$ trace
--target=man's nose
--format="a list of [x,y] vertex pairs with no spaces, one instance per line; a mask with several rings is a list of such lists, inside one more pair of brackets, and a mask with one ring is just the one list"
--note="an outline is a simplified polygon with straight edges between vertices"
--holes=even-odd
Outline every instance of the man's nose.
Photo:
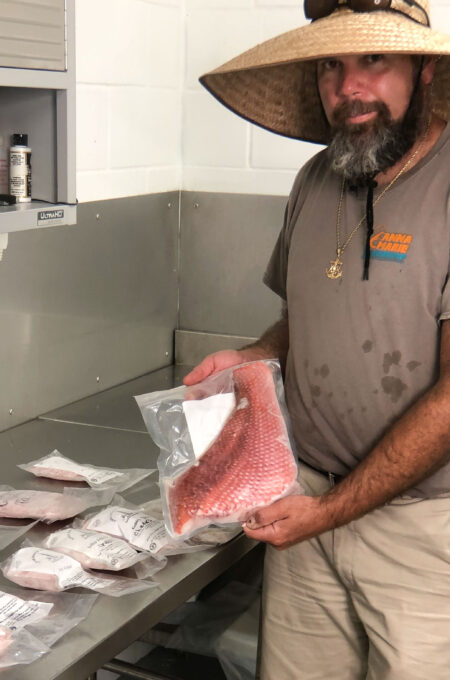
[[364,88],[364,79],[360,69],[352,65],[342,64],[339,77],[338,86],[338,94],[347,97],[353,97],[359,95],[361,95]]

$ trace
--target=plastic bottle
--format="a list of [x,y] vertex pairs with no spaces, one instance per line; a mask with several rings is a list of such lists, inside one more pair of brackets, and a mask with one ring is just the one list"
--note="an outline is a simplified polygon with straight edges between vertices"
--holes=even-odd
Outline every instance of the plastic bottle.
[[31,202],[31,149],[28,145],[28,134],[16,133],[12,135],[12,146],[10,147],[9,182],[9,193],[16,197],[17,202]]
[[4,195],[9,193],[8,173],[9,173],[8,155],[6,146],[4,144],[4,139],[3,135],[0,135],[0,194]]

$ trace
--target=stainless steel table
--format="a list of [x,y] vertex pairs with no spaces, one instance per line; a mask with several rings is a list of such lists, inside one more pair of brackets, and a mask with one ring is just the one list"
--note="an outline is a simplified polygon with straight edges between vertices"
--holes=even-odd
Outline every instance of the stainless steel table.
[[[0,434],[0,462],[1,482],[19,488],[50,490],[61,490],[62,482],[37,478],[17,468],[17,464],[41,457],[56,448],[63,454],[77,461],[112,467],[147,467],[156,468],[157,448],[146,431],[133,395],[160,389],[166,389],[180,383],[186,367],[168,367],[57,410],[40,418]],[[49,654],[27,666],[16,666],[0,674],[1,680],[82,680],[127,647],[143,633],[253,549],[256,543],[240,535],[224,546],[200,552],[170,558],[167,567],[156,575],[159,587],[118,598],[99,596],[88,618],[55,645]],[[121,494],[134,503],[144,502],[158,496],[157,473]],[[33,538],[52,529],[38,523],[26,536]],[[0,553],[0,561],[16,550],[23,537]]]

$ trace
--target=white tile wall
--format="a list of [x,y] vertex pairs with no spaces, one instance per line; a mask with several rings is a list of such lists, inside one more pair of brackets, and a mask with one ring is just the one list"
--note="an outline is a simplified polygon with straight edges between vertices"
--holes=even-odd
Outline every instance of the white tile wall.
[[294,8],[281,8],[277,11],[260,9],[258,13],[260,16],[260,32],[259,41],[267,40],[273,37],[296,28],[307,23],[301,9],[298,5]]
[[186,18],[186,88],[201,88],[198,79],[202,74],[229,60],[236,55],[250,48],[260,41],[260,33],[256,10],[248,10],[237,8],[230,8],[224,9],[223,6],[214,10],[204,9],[188,11]]
[[249,124],[237,116],[232,114],[205,91],[200,91],[188,91],[184,97],[183,135],[182,142],[183,160],[194,165],[207,166],[211,168],[230,167],[247,167],[247,145]]
[[76,0],[77,105],[77,196],[80,201],[98,200],[178,189],[181,185],[181,99],[183,47],[184,42],[183,5],[181,0]]
[[293,6],[298,7],[302,10],[303,4],[301,0],[256,0],[256,6],[269,6],[274,9],[277,9],[289,6]]
[[430,12],[431,14],[431,24],[434,29],[449,33],[450,19],[450,0],[431,0]]
[[137,0],[76,0],[76,34],[77,78],[79,82],[118,84],[145,84],[149,65],[145,64],[147,19],[150,7]]
[[183,0],[142,0],[142,2],[143,2],[154,5],[158,5],[174,6],[178,7],[182,6],[183,2]]
[[177,165],[180,161],[179,145],[180,127],[179,113],[180,109],[179,93],[175,90],[163,90],[150,88],[123,87],[111,89],[111,100],[110,162],[112,168],[145,167],[159,165]]
[[[183,160],[183,188],[189,190],[222,191],[248,193],[287,194],[297,170],[319,148],[314,145],[293,141],[267,132],[245,122],[216,102],[209,94],[198,96],[202,90],[198,82],[199,76],[258,43],[305,23],[299,0],[256,0],[252,3],[236,0],[232,3],[218,0],[186,0],[186,72],[183,100],[182,156]],[[208,103],[208,97],[214,104]]]
[[184,29],[180,10],[176,7],[153,6],[147,8],[146,24],[145,31],[146,52],[142,60],[145,66],[147,84],[156,87],[172,87],[177,89],[181,86],[182,68],[182,42],[180,38]]
[[288,196],[296,175],[296,171],[248,169],[217,167],[212,172],[210,168],[199,166],[183,165],[183,186],[185,190],[214,192],[275,195]]
[[[76,0],[77,65],[77,180],[78,198],[82,201],[177,189],[276,194],[286,194],[298,168],[321,147],[280,137],[246,123],[214,100],[198,83],[199,76],[256,44],[305,23],[301,0],[94,0]],[[450,23],[450,0],[432,0],[432,23],[442,30]]]
[[185,6],[188,11],[194,8],[203,8],[207,9],[218,8],[248,8],[254,6],[254,0],[185,0]]
[[108,164],[108,136],[110,108],[109,103],[109,94],[106,87],[95,85],[80,85],[77,89],[77,115],[76,119],[77,125],[76,135],[77,151],[77,162],[78,170],[100,170],[106,168]]
[[147,193],[147,172],[145,168],[141,168],[135,169],[133,168],[128,170],[119,170],[113,171],[108,169],[94,172],[78,172],[77,177],[77,191],[80,201],[84,202],[98,200],[108,200],[106,199],[146,194]]
[[323,148],[322,146],[291,139],[274,134],[256,126],[251,126],[251,149],[250,164],[252,168],[266,169],[295,170],[299,169],[309,158]]

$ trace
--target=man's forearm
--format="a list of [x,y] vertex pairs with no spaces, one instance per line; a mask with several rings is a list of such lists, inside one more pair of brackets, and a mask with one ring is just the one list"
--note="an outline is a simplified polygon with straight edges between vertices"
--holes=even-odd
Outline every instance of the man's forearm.
[[265,331],[263,335],[255,342],[242,348],[242,351],[249,352],[256,358],[278,358],[281,366],[284,372],[289,344],[289,333],[287,312],[283,308],[283,314],[282,318]]
[[400,418],[368,455],[345,480],[321,497],[321,507],[325,514],[330,528],[343,525],[386,503],[427,477],[448,461],[450,449],[450,385],[448,380],[440,381]]

